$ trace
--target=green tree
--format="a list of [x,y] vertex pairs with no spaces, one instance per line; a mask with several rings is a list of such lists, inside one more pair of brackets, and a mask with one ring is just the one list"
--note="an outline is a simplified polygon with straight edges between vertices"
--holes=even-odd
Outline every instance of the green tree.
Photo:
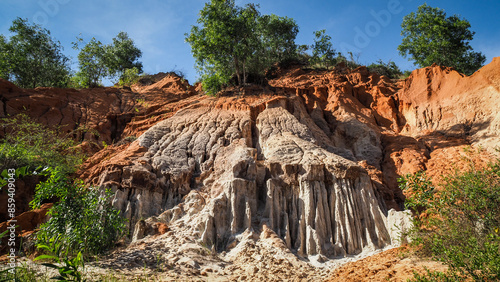
[[446,17],[444,10],[423,4],[418,8],[417,13],[413,12],[404,17],[402,24],[402,31],[403,41],[398,47],[400,54],[405,57],[409,56],[418,66],[423,67],[429,66],[435,63],[440,65],[453,67],[459,71],[468,75],[472,74],[483,65],[486,59],[482,53],[478,52],[473,52],[469,43],[473,38],[475,32],[470,31],[471,24],[466,20],[461,18],[457,15]]
[[315,37],[314,43],[311,47],[312,51],[312,56],[310,59],[310,64],[313,65],[320,65],[320,66],[324,65],[327,69],[331,66],[335,65],[336,61],[336,57],[337,53],[333,47],[330,36],[326,34],[326,30],[321,30],[313,32]]
[[249,66],[250,72],[257,74],[263,74],[262,72],[276,63],[292,59],[297,57],[297,46],[294,42],[299,30],[295,21],[291,18],[286,17],[282,17],[272,14],[260,16],[257,20],[257,39],[260,41],[256,41],[254,53],[251,59],[250,58],[251,63]]
[[77,38],[77,42],[73,42],[73,48],[80,51],[78,55],[79,71],[75,76],[79,79],[75,79],[84,87],[96,87],[100,85],[103,78],[107,77],[109,73],[110,47],[104,45],[99,41],[93,38],[80,49],[79,45],[83,44],[83,38]]
[[291,54],[295,54],[296,46],[294,42],[298,29],[293,19],[272,15],[261,16],[258,10],[258,5],[248,4],[243,7],[236,6],[234,0],[214,0],[206,4],[200,12],[200,16],[197,22],[201,26],[193,26],[190,33],[186,35],[186,40],[191,46],[193,55],[196,60],[197,69],[202,75],[204,89],[210,93],[216,92],[229,83],[234,74],[238,86],[246,84],[249,72],[258,75],[262,75],[265,68],[278,61],[288,58]]
[[137,60],[142,56],[142,51],[134,45],[134,41],[130,38],[126,32],[121,31],[114,39],[113,37],[113,43],[110,47],[109,62],[109,71],[110,75],[117,76],[122,79],[124,74],[127,69],[136,69],[138,73],[142,73],[143,64]]
[[0,35],[0,78],[2,78],[8,80],[10,79],[10,72],[9,57],[10,49],[6,39],[3,35]]
[[234,73],[237,77],[238,86],[243,84],[242,76],[245,77],[243,71],[247,60],[251,53],[251,44],[255,42],[254,33],[255,25],[251,24],[257,15],[254,5],[247,5],[244,9],[235,5],[234,0],[214,0],[205,4],[204,8],[200,11],[200,17],[197,22],[203,27],[193,26],[189,35],[186,34],[186,41],[191,44],[193,54],[196,60],[199,71],[205,76],[209,75],[215,70],[222,79],[223,76],[225,83],[229,82],[230,76]]
[[12,79],[18,86],[26,88],[33,88],[41,86],[50,87],[65,87],[69,80],[70,69],[68,64],[69,60],[62,52],[63,49],[59,41],[54,40],[51,36],[49,30],[43,28],[39,25],[29,23],[27,19],[16,18],[13,22],[9,31],[15,34],[7,41],[4,36],[0,36],[0,75],[4,78]]
[[80,51],[78,55],[79,70],[72,79],[72,84],[83,87],[96,87],[100,85],[102,79],[109,77],[114,77],[123,80],[127,69],[135,69],[138,73],[142,73],[142,63],[137,60],[142,56],[142,51],[136,47],[132,39],[128,37],[128,34],[122,31],[114,38],[112,44],[105,45],[100,41],[94,38],[85,44],[82,38],[77,38],[77,41],[73,43],[73,48]]

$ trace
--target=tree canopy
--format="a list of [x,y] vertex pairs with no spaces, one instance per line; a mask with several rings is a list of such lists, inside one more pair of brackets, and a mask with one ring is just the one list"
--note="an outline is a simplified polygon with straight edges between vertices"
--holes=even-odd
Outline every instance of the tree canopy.
[[111,45],[109,50],[110,54],[109,63],[109,74],[120,77],[121,79],[126,69],[131,69],[136,68],[140,74],[141,72],[142,74],[143,64],[137,60],[142,56],[142,51],[137,47],[135,46],[134,41],[130,38],[126,32],[121,31],[113,40],[113,44]]
[[[76,74],[77,83],[81,86],[86,87],[95,87],[99,85],[102,78],[106,77],[109,73],[108,67],[109,55],[109,46],[105,46],[99,41],[93,38],[81,48],[78,56],[79,70]],[[79,44],[83,44],[83,39],[78,38],[78,42],[74,43],[74,48],[78,49]]]
[[10,75],[9,58],[9,47],[8,43],[6,39],[3,35],[0,35],[0,78],[6,79],[8,80],[10,79]]
[[129,38],[127,33],[121,31],[113,40],[113,44],[105,45],[94,38],[85,44],[82,38],[77,38],[77,42],[73,43],[75,49],[80,50],[78,55],[79,71],[75,76],[75,83],[84,87],[94,87],[98,86],[103,78],[108,77],[118,77],[121,81],[129,69],[135,69],[138,73],[142,72],[142,63],[137,60],[142,56],[141,50],[136,47],[132,39]]
[[421,67],[431,66],[434,63],[440,65],[453,67],[463,73],[470,75],[482,66],[486,60],[484,55],[479,52],[473,52],[469,43],[473,38],[475,32],[470,31],[471,24],[466,20],[461,18],[457,15],[446,17],[444,10],[423,4],[419,7],[417,13],[413,12],[404,17],[402,24],[402,31],[403,41],[398,47],[400,54],[405,57],[409,56],[410,60],[415,61],[415,64]]
[[67,85],[70,73],[69,60],[62,52],[63,48],[59,42],[52,38],[49,31],[36,24],[29,24],[27,19],[16,18],[13,22],[9,30],[14,34],[8,41],[4,36],[0,36],[0,76],[6,79],[10,79],[20,87],[29,88],[33,88],[41,86],[52,87],[63,87]]
[[246,83],[249,73],[256,75],[262,75],[265,69],[274,63],[288,58],[296,53],[295,38],[298,32],[298,27],[293,19],[271,15],[262,16],[258,10],[258,6],[254,4],[248,4],[243,7],[236,6],[234,0],[211,0],[200,12],[200,16],[197,22],[201,26],[193,26],[190,33],[186,35],[186,40],[191,46],[193,55],[196,60],[197,69],[201,73],[205,90],[212,93],[217,92],[223,85],[228,84],[232,76],[236,76],[236,84],[240,86]]
[[314,37],[315,35],[314,44],[311,46],[312,50],[312,56],[310,59],[310,63],[313,65],[323,65],[327,68],[336,64],[336,56],[338,54],[333,47],[331,40],[331,36],[327,35],[326,30],[322,29],[324,30],[314,31]]

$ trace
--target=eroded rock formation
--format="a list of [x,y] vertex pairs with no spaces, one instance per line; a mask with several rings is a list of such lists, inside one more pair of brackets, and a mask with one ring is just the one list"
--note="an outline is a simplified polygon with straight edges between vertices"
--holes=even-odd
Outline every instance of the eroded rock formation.
[[[82,167],[79,176],[91,185],[109,188],[115,190],[114,204],[129,221],[134,241],[145,242],[160,235],[172,248],[189,249],[196,241],[214,252],[224,252],[227,259],[244,261],[238,254],[245,254],[257,261],[248,249],[265,247],[256,252],[272,252],[274,248],[285,248],[283,256],[295,254],[320,261],[382,248],[393,243],[398,235],[393,225],[406,225],[401,211],[404,197],[397,183],[398,176],[427,169],[436,175],[449,168],[466,145],[481,145],[492,152],[499,143],[499,116],[497,112],[500,92],[499,58],[469,77],[463,76],[451,69],[436,66],[414,71],[407,80],[396,82],[369,72],[364,66],[354,70],[315,71],[296,68],[278,70],[281,74],[266,87],[250,87],[232,90],[218,98],[206,96],[179,77],[168,75],[152,85],[135,85],[131,89],[101,88],[92,90],[20,89],[5,81],[0,81],[1,102],[0,117],[15,114],[28,107],[28,114],[49,125],[60,125],[67,131],[83,126],[93,129],[81,136],[81,140],[116,143],[97,152]],[[190,268],[200,268],[201,261],[189,260]]]
[[[371,87],[374,80],[387,83],[362,68],[351,75],[353,82],[345,81],[339,84],[326,82],[327,87],[295,86],[294,91],[290,91],[290,86],[276,85],[283,95],[251,95],[246,98],[209,98],[200,96],[198,103],[178,111],[175,115],[158,123],[143,134],[124,152],[141,151],[133,157],[127,156],[128,164],[103,167],[89,177],[94,184],[114,189],[117,193],[114,202],[131,222],[131,229],[143,227],[134,225],[142,218],[156,216],[158,220],[170,224],[183,219],[199,237],[204,244],[216,246],[220,251],[238,240],[237,236],[247,230],[259,231],[265,225],[283,239],[287,247],[304,256],[321,254],[332,258],[381,248],[392,243],[386,223],[387,208],[370,176],[357,162],[361,160],[378,169],[383,158],[381,146],[381,133],[372,110],[366,107],[352,96],[352,83],[366,83],[363,89]],[[330,79],[342,80],[342,76],[327,74]],[[377,85],[373,93],[382,95]],[[357,89],[357,95],[370,95]]]

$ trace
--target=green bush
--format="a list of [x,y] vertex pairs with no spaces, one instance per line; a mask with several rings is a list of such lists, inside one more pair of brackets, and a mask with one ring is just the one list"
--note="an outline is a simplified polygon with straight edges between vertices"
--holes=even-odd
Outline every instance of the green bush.
[[[59,136],[55,131],[33,121],[25,115],[19,115],[14,117],[2,119],[2,127],[5,137],[0,140],[0,166],[1,178],[7,178],[9,173],[15,173],[16,178],[29,174],[40,174],[44,176],[44,180],[36,186],[34,198],[30,204],[31,208],[37,208],[46,201],[55,203],[49,212],[50,218],[46,223],[42,224],[37,235],[37,244],[49,246],[54,243],[53,239],[58,237],[58,243],[67,256],[76,255],[80,252],[84,254],[95,254],[102,253],[111,248],[124,235],[125,227],[125,220],[111,204],[112,191],[103,191],[96,188],[88,188],[80,181],[74,181],[70,177],[82,160],[82,154],[75,148],[76,142],[68,138]],[[63,262],[77,263],[73,260],[65,260]],[[0,185],[6,183],[0,178]],[[74,265],[65,265],[70,268]],[[75,274],[78,269],[73,269]]]
[[76,142],[69,138],[64,136],[60,136],[56,131],[34,121],[24,114],[20,114],[16,116],[0,119],[1,124],[0,127],[4,133],[4,138],[0,140],[0,172],[12,168],[14,169],[26,166],[33,170],[40,166],[49,167],[58,167],[66,173],[74,172],[76,168],[83,161],[83,155],[76,147]]
[[455,281],[469,279],[476,281],[495,281],[500,280],[500,160],[483,169],[477,169],[472,163],[466,172],[458,171],[451,175],[444,177],[442,186],[435,187],[424,173],[406,176],[402,179],[401,186],[408,194],[406,206],[414,211],[414,220],[415,228],[410,234],[414,245],[421,247],[420,253],[431,257],[449,266],[449,271],[445,273],[429,273],[425,275],[416,275],[415,281],[431,281],[426,279],[431,279],[435,281]]
[[211,75],[204,75],[203,77],[202,86],[204,91],[209,95],[214,96],[226,86],[229,84],[229,77],[224,75],[220,73],[214,73]]
[[138,82],[141,77],[139,74],[139,70],[135,67],[129,69],[125,69],[122,75],[119,80],[118,84],[121,86],[129,86]]
[[85,88],[85,83],[84,78],[83,78],[81,73],[75,73],[75,74],[71,76],[69,81],[68,86],[69,88],[80,89]]
[[70,258],[64,253],[63,246],[59,240],[59,236],[50,239],[49,244],[44,244],[40,243],[36,246],[40,249],[50,253],[37,256],[33,261],[42,260],[49,260],[54,262],[58,264],[58,265],[51,263],[43,263],[44,266],[54,269],[58,271],[58,275],[51,278],[51,280],[62,281],[69,281],[82,282],[87,281],[83,276],[82,271],[85,267],[82,253],[80,252],[74,257]]
[[113,247],[116,242],[124,235],[125,227],[125,219],[119,215],[119,211],[112,206],[111,199],[113,194],[110,190],[103,191],[97,188],[86,188],[82,182],[72,181],[65,176],[58,168],[54,169],[49,168],[45,172],[48,176],[48,180],[37,185],[35,199],[30,203],[34,209],[46,200],[54,198],[58,200],[49,212],[50,218],[46,223],[42,224],[37,236],[38,242],[44,244],[49,244],[51,239],[58,236],[65,251],[69,254],[74,254],[80,251],[85,254],[100,254]]
[[399,78],[403,76],[403,73],[399,68],[394,62],[390,61],[386,63],[381,60],[378,60],[377,63],[373,63],[368,66],[369,71],[377,73],[382,76],[383,75],[388,77],[392,79]]

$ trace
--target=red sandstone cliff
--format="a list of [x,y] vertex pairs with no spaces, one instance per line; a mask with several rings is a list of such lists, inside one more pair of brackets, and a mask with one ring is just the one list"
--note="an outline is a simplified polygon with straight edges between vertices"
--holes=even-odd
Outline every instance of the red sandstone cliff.
[[[0,79],[0,118],[24,112],[44,124],[61,126],[67,133],[81,127],[92,129],[77,137],[92,154],[80,171],[80,177],[90,184],[115,190],[114,204],[129,220],[135,243],[108,262],[117,265],[127,265],[127,255],[140,249],[139,244],[162,245],[168,248],[148,251],[152,257],[161,251],[172,265],[193,275],[215,272],[230,277],[290,279],[290,272],[274,272],[286,260],[290,269],[301,268],[296,277],[315,272],[311,265],[296,259],[296,255],[323,263],[333,258],[379,249],[394,243],[393,223],[401,221],[401,215],[389,209],[401,210],[404,197],[397,185],[399,175],[425,170],[437,176],[459,162],[464,146],[481,146],[487,150],[481,157],[484,162],[499,144],[500,57],[471,76],[466,77],[449,68],[434,66],[414,71],[407,80],[396,82],[369,72],[364,66],[351,71],[337,70],[328,72],[308,71],[297,68],[281,70],[281,76],[269,82],[269,87],[249,87],[229,92],[218,98],[205,96],[179,77],[169,75],[154,84],[146,86],[134,85],[131,89],[103,88],[84,90],[42,88],[22,89]],[[202,251],[196,241],[225,254],[210,259],[188,253]],[[162,235],[156,233],[155,224],[169,224],[170,231]],[[264,262],[269,270],[253,269]],[[111,145],[101,150],[101,141]]]

